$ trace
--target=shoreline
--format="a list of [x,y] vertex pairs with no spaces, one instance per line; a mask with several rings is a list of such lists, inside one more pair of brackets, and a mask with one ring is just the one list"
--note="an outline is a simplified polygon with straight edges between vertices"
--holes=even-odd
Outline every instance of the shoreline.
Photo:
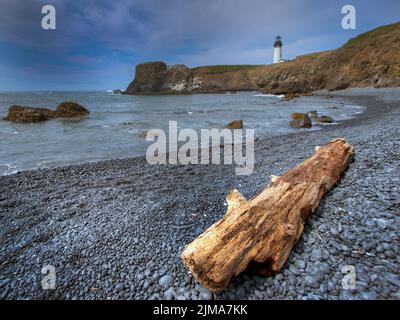
[[[262,299],[398,299],[400,280],[398,274],[400,247],[398,236],[400,221],[398,214],[400,177],[398,172],[400,147],[398,118],[400,114],[400,101],[380,102],[373,96],[364,95],[345,98],[368,108],[355,119],[349,119],[316,131],[293,133],[269,139],[259,139],[255,145],[255,170],[251,176],[234,176],[235,165],[167,165],[149,166],[144,157],[127,158],[53,168],[31,170],[0,177],[0,217],[3,227],[0,231],[0,299]],[[330,190],[305,226],[304,232],[281,272],[267,277],[244,274],[234,278],[228,288],[221,294],[212,294],[198,284],[183,266],[179,258],[183,247],[226,213],[225,197],[235,187],[248,199],[262,190],[271,175],[280,175],[312,154],[316,145],[322,145],[337,137],[343,137],[355,146],[355,158],[337,186]],[[40,289],[41,268],[48,263],[55,266],[57,274],[57,288],[54,292]],[[341,287],[342,267],[348,265],[356,266],[357,286],[355,290],[345,290]]]
[[[351,97],[346,95],[335,94],[335,92],[329,92],[325,90],[316,92],[315,96],[323,97],[333,96],[329,99],[333,99],[337,101],[344,100],[348,103],[355,105],[359,105],[365,109],[359,114],[349,119],[341,120],[332,124],[321,124],[315,125],[321,128],[315,131],[321,131],[338,128],[338,127],[343,126],[352,125],[367,116],[374,115],[377,111],[372,107],[364,104],[364,102],[369,103],[368,97],[362,96],[355,96]],[[145,155],[135,155],[126,157],[105,159],[97,160],[95,159],[87,161],[61,165],[56,165],[48,167],[41,167],[18,170],[14,172],[0,174],[0,177],[9,176],[26,173],[26,172],[48,170],[54,170],[71,167],[90,165],[98,163],[126,160],[132,160],[145,157]],[[288,136],[295,136],[299,134],[309,134],[313,131],[306,129],[298,129],[298,132],[294,132],[266,137],[255,137],[256,141],[259,142],[273,138],[279,139]],[[357,90],[363,90],[364,88],[354,88]],[[378,89],[366,88],[372,90],[381,90],[383,89]],[[347,90],[342,91],[346,92]]]

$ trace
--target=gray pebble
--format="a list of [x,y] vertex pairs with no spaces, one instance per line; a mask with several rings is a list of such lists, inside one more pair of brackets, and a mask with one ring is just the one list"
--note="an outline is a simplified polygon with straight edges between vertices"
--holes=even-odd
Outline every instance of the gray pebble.
[[376,223],[379,229],[384,230],[386,230],[388,225],[388,224],[387,220],[383,219],[379,218],[381,219],[376,219]]
[[166,275],[162,276],[159,280],[159,284],[164,287],[167,287],[171,285],[173,281],[173,278],[169,275]]

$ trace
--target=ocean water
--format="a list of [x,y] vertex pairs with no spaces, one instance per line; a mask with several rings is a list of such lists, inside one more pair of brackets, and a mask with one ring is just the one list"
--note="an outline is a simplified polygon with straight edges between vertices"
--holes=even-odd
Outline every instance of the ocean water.
[[[146,149],[151,143],[139,137],[141,132],[151,129],[167,129],[169,121],[177,121],[179,129],[190,128],[198,129],[205,128],[221,128],[233,120],[242,118],[245,128],[255,128],[255,137],[261,138],[286,134],[297,131],[289,126],[290,114],[294,112],[305,112],[316,109],[320,115],[328,115],[339,121],[355,117],[365,109],[361,106],[350,105],[340,100],[326,99],[322,97],[302,97],[294,102],[286,102],[280,97],[260,94],[256,92],[246,92],[219,94],[205,94],[170,96],[140,96],[116,95],[109,92],[46,92],[0,93],[0,117],[6,116],[9,106],[16,104],[35,107],[43,107],[55,109],[58,104],[64,101],[76,101],[92,111],[88,118],[80,120],[67,120],[57,119],[35,124],[19,124],[0,120],[0,175],[10,174],[23,170],[80,163],[99,160],[131,157],[145,154]],[[300,129],[303,130],[317,130],[321,128],[315,125],[312,129]]]

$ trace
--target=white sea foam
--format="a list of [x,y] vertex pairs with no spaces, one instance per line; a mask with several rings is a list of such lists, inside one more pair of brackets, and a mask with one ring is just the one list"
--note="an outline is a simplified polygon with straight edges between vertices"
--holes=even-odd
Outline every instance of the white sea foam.
[[37,162],[38,167],[45,167],[48,165],[46,164],[51,164],[53,160],[47,159],[49,160],[42,160]]
[[285,95],[281,95],[265,94],[256,94],[252,96],[259,97],[269,97],[278,98],[280,99],[285,97]]
[[3,165],[8,168],[3,172],[0,175],[1,175],[5,176],[14,174],[18,172],[19,171],[16,165],[6,164]]

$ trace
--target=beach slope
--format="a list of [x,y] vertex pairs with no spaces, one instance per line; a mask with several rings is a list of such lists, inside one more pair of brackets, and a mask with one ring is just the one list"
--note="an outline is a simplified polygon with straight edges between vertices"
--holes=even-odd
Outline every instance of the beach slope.
[[[255,172],[249,176],[236,176],[234,166],[207,165],[187,166],[173,165],[149,166],[144,157],[105,161],[52,169],[28,171],[0,178],[0,299],[161,299],[209,299],[213,298],[236,299],[352,299],[399,299],[400,284],[398,256],[400,252],[398,232],[400,225],[399,208],[400,164],[399,89],[337,91],[342,98],[367,107],[367,111],[358,118],[326,127],[321,131],[304,132],[257,141],[255,148]],[[280,273],[264,278],[245,274],[235,278],[222,294],[212,294],[200,286],[182,265],[180,258],[184,246],[226,213],[225,198],[230,190],[238,187],[247,199],[263,190],[271,174],[280,175],[301,162],[312,154],[316,145],[323,145],[336,137],[343,137],[355,147],[356,158],[337,186],[329,192],[305,227],[303,235]],[[56,290],[42,290],[42,266],[54,265],[57,279]],[[350,265],[356,269],[356,290],[345,290],[342,286],[343,268]]]

